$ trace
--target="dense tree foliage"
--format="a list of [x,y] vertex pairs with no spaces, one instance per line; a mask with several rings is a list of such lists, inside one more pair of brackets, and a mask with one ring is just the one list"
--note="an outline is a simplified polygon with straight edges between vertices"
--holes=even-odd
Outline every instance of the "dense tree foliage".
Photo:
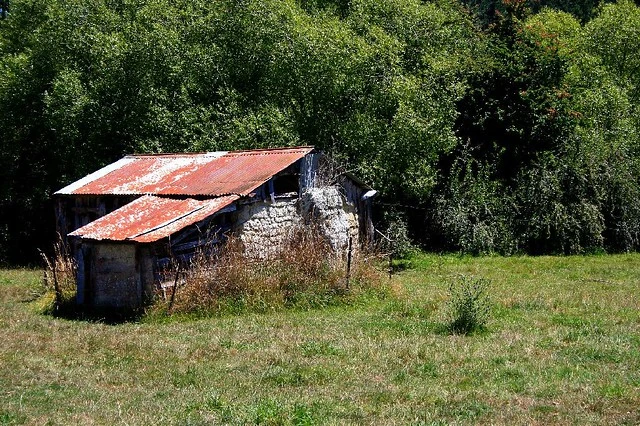
[[13,0],[8,18],[0,21],[0,260],[26,261],[53,236],[51,193],[60,187],[128,153],[189,151],[301,145],[315,145],[333,155],[382,192],[381,201],[408,215],[411,234],[430,248],[485,252],[580,252],[588,250],[630,250],[638,248],[640,232],[640,175],[637,104],[640,99],[640,8],[628,0],[615,3],[507,0],[498,1],[414,0],[232,0],[212,2],[196,0]]
[[537,13],[545,9],[553,9],[559,11],[566,12],[572,15],[581,22],[587,22],[597,14],[599,5],[615,2],[617,0],[582,0],[578,1],[572,0],[526,0],[522,1],[518,0],[460,0],[464,5],[470,9],[478,21],[483,25],[489,25],[493,23],[504,15],[509,13],[509,8],[516,4],[520,4],[532,12]]
[[[596,17],[583,27],[569,14],[548,9],[534,15],[521,3],[513,2],[507,5],[506,13],[487,31],[489,63],[471,77],[467,93],[459,103],[457,133],[460,138],[453,168],[444,176],[436,221],[450,248],[457,246],[472,252],[486,251],[544,253],[552,252],[571,253],[602,249],[628,250],[637,248],[640,229],[638,225],[638,123],[635,96],[634,71],[624,72],[631,67],[636,51],[625,47],[638,41],[632,32],[639,28],[638,7],[627,1],[601,7]],[[618,55],[610,52],[616,48],[629,57],[623,64],[611,64]]]

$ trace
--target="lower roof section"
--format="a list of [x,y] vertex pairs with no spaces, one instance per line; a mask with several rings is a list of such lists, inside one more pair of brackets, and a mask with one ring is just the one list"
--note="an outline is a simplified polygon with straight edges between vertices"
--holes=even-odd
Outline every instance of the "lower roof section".
[[149,195],[145,195],[122,207],[76,230],[68,235],[85,239],[117,241],[128,241],[142,243],[147,243],[157,241],[169,236],[188,226],[202,221],[240,198],[236,195],[229,195],[205,200],[165,198]]

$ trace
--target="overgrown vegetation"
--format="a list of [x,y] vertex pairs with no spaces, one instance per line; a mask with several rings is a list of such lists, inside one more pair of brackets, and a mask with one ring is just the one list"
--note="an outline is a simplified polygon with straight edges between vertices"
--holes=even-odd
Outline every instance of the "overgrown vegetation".
[[44,265],[43,286],[43,293],[41,297],[41,302],[43,305],[43,310],[47,312],[55,313],[60,309],[75,304],[76,290],[76,276],[77,266],[73,257],[69,252],[69,248],[60,237],[53,246],[53,253],[49,256],[42,252],[41,255]]
[[352,260],[349,266],[347,260],[348,252],[336,253],[329,243],[314,226],[302,226],[292,230],[290,236],[278,246],[265,248],[265,257],[260,257],[251,251],[246,251],[240,239],[232,237],[221,247],[208,253],[200,252],[194,257],[186,270],[178,272],[176,293],[170,290],[166,301],[154,309],[175,313],[268,312],[286,307],[302,309],[325,307],[350,301],[365,293],[375,297],[383,297],[389,292],[388,281],[384,279],[375,255],[354,247],[351,254]]
[[607,1],[447,0],[260,1],[147,0],[12,0],[10,16],[0,21],[0,183],[0,261],[35,262],[35,247],[47,247],[54,236],[50,193],[127,153],[220,150],[309,144],[328,151],[378,191],[385,206],[392,204],[407,220],[407,234],[429,249],[475,253],[577,253],[636,250],[640,243],[639,55],[640,9],[632,0]]
[[[70,321],[35,313],[32,293],[41,292],[42,270],[1,270],[0,280],[0,419],[7,424],[201,424],[311,423],[322,424],[638,424],[640,368],[640,255],[629,254],[609,256],[541,257],[473,257],[421,255],[412,259],[413,268],[393,276],[394,297],[361,299],[358,303],[311,310],[287,309],[257,314],[215,316],[186,321],[179,317],[147,317],[142,321],[110,325],[94,321]],[[447,317],[448,284],[461,275],[481,277],[491,281],[492,317],[485,333],[462,336],[449,333],[441,327]]]
[[378,231],[378,235],[374,235],[374,239],[378,242],[379,250],[388,254],[394,258],[401,259],[407,259],[417,252],[417,248],[411,239],[409,235],[407,220],[406,216],[393,209],[388,209],[385,212],[382,222],[386,224],[382,232]]

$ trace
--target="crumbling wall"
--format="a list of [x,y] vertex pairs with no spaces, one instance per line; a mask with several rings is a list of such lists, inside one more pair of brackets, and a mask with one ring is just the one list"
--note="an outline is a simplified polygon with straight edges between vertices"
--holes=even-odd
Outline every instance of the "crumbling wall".
[[132,244],[107,242],[83,241],[76,254],[78,263],[77,283],[78,287],[78,303],[98,307],[121,308],[136,308],[143,305],[152,297],[154,281],[153,268],[153,259],[148,247]]
[[353,246],[357,248],[359,232],[358,217],[354,206],[346,202],[338,187],[308,188],[299,199],[295,198],[278,199],[274,202],[264,201],[247,204],[238,209],[235,219],[235,232],[245,246],[248,255],[260,258],[268,258],[270,254],[277,252],[283,242],[298,225],[316,225],[338,255],[346,254],[351,237]]
[[345,254],[348,248],[350,238],[352,241],[353,247],[357,247],[358,243],[359,229],[359,225],[357,213],[353,205],[346,202],[338,187],[332,186],[327,187],[313,188],[307,190],[300,198],[300,212],[307,223],[312,223],[318,226],[321,232],[328,240],[331,246],[338,255]]

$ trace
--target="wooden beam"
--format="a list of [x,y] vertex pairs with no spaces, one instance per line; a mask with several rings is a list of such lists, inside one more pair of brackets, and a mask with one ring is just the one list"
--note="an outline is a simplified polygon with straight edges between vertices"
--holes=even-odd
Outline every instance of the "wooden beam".
[[275,195],[274,184],[274,180],[272,177],[268,182],[268,189],[270,197],[271,202],[274,203],[275,203]]

